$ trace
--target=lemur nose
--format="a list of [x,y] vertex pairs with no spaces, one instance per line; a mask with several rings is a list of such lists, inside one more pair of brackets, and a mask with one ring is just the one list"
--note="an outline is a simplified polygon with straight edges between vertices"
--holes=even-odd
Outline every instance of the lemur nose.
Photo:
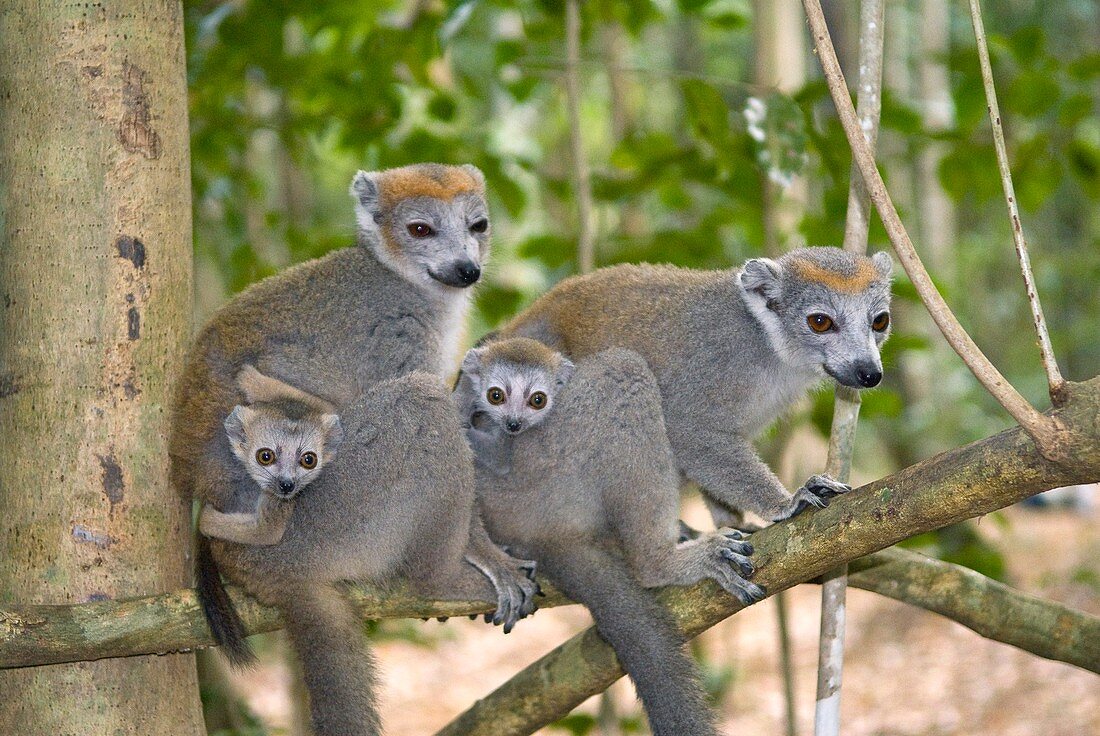
[[521,422],[516,420],[509,420],[506,424],[506,428],[511,432],[518,432],[521,426]]
[[279,481],[278,485],[281,492],[288,494],[294,490],[295,484],[293,480],[284,479]]
[[459,262],[455,267],[456,273],[463,284],[468,285],[475,283],[479,279],[481,271],[480,267],[472,261]]
[[882,381],[882,373],[879,369],[871,368],[859,367],[856,372],[859,383],[864,387],[869,388],[877,386]]

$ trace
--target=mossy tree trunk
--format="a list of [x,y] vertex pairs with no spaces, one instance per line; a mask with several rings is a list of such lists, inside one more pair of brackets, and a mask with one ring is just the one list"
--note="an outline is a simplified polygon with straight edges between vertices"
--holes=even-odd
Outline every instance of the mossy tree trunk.
[[[186,85],[181,4],[176,0],[142,0],[72,3],[59,0],[5,0],[0,7],[0,380],[0,509],[0,610],[6,602],[71,603],[169,591],[188,585],[189,509],[168,487],[166,445],[170,391],[190,334],[191,240]],[[0,733],[28,735],[203,734],[193,654],[174,654],[0,671]]]

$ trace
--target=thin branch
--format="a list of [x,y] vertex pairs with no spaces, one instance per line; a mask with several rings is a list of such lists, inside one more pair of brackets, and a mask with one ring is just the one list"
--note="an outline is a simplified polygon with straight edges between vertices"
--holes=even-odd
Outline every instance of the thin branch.
[[1056,421],[1036,410],[1004,377],[981,351],[958,321],[934,286],[911,241],[890,198],[859,124],[825,21],[819,0],[803,0],[817,52],[831,96],[857,165],[899,259],[925,306],[948,342],[979,381],[1039,445],[1045,457],[1067,459],[1061,430]]
[[1027,245],[1023,232],[1008,160],[1000,112],[996,93],[979,0],[970,0],[970,11],[976,39],[983,83],[991,124],[999,171],[1009,215],[1013,240],[1026,290],[1036,332],[1043,365],[1047,376],[1049,392],[1051,399],[1057,401],[1065,384],[1054,354],[1031,266]]
[[[840,732],[840,710],[846,617],[847,566],[843,565],[828,573],[823,580],[815,718],[815,736],[837,736]],[[860,13],[859,70],[857,97],[857,116],[868,145],[873,152],[877,142],[881,107],[881,91],[884,33],[884,10],[882,0],[862,0]],[[837,386],[826,472],[841,481],[848,483],[861,398],[856,390]],[[848,252],[865,254],[867,250],[871,207],[870,198],[857,167],[853,165],[850,177],[848,206],[843,247]]]
[[783,683],[785,714],[785,736],[797,736],[797,718],[795,688],[795,669],[789,624],[788,608],[787,603],[789,595],[786,591],[781,591],[775,595],[775,600],[777,612],[777,625],[780,650],[780,664]]
[[890,548],[853,562],[850,566],[852,585],[944,616],[971,629],[983,637],[1001,642],[1048,659],[1064,662],[1100,674],[1100,617],[1072,609],[1057,603],[1026,594],[982,575],[973,570],[898,548]]
[[567,0],[565,29],[567,53],[565,79],[571,150],[578,211],[578,267],[581,273],[587,273],[594,268],[594,231],[592,218],[593,202],[589,170],[584,151],[580,115],[580,57],[581,35],[580,0]]
[[[1070,384],[1068,401],[1060,411],[1077,462],[1069,465],[1046,460],[1023,429],[1018,426],[971,445],[935,456],[834,500],[830,506],[763,529],[753,535],[757,572],[754,579],[773,593],[813,579],[836,566],[888,547],[909,536],[993,511],[1041,491],[1100,474],[1100,438],[1095,420],[1100,407],[1100,378],[1083,385]],[[623,674],[611,648],[590,627],[529,666],[440,731],[436,736],[522,736],[563,716],[587,698],[602,691]],[[668,588],[659,595],[686,634],[691,638],[736,612],[741,606],[709,581],[689,588]],[[1051,620],[1078,622],[1072,634],[1057,637],[1041,654],[1100,672],[1100,644],[1084,638],[1097,627],[1093,616],[1072,612],[1056,603],[1046,603],[1056,614]],[[1003,610],[989,609],[984,614],[992,618],[1008,615]],[[1014,643],[1029,645],[1029,638]]]

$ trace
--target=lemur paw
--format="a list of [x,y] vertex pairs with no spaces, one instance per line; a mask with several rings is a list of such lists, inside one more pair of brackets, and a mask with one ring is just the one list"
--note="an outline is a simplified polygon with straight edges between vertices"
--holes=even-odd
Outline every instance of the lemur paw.
[[744,605],[749,605],[763,599],[766,594],[762,587],[749,581],[755,571],[755,567],[749,558],[754,552],[753,544],[745,540],[745,535],[736,529],[722,528],[707,540],[715,556],[711,576],[722,588],[735,597]]
[[776,521],[791,518],[810,508],[824,508],[828,506],[830,499],[850,491],[850,486],[835,480],[826,475],[815,475],[810,477],[802,487],[793,495],[788,512],[778,517]]
[[497,593],[497,607],[494,613],[485,615],[485,621],[502,626],[505,634],[509,633],[520,619],[532,614],[536,608],[536,597],[541,595],[541,590],[534,578],[536,567],[535,561],[509,557],[509,561],[492,580]]

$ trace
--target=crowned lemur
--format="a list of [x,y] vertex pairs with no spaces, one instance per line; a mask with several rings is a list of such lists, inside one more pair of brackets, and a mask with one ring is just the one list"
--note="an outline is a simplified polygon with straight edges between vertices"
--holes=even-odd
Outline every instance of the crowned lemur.
[[692,659],[683,651],[684,637],[649,587],[692,584],[708,577],[746,604],[763,598],[764,590],[745,579],[752,575],[751,546],[736,529],[724,529],[690,541],[678,542],[678,477],[664,426],[657,381],[643,360],[630,350],[613,349],[585,358],[574,367],[563,356],[525,337],[487,343],[468,352],[454,397],[475,454],[478,501],[491,536],[517,554],[531,557],[562,592],[589,607],[600,635],[609,643],[637,688],[655,736],[712,736],[716,731]]
[[[482,175],[475,167],[426,164],[354,176],[351,188],[358,225],[358,245],[287,270],[254,285],[217,311],[197,337],[178,388],[170,442],[172,482],[185,497],[196,498],[223,513],[253,512],[260,490],[234,454],[223,422],[242,401],[236,375],[246,364],[334,407],[343,421],[345,437],[339,456],[295,503],[287,536],[271,548],[197,539],[197,583],[214,632],[240,658],[246,650],[239,619],[233,614],[218,575],[218,565],[262,575],[261,559],[295,568],[278,579],[290,587],[296,574],[323,581],[306,595],[283,596],[309,609],[308,617],[288,612],[298,652],[305,657],[306,674],[336,688],[330,697],[310,683],[314,720],[319,734],[377,734],[377,719],[368,693],[354,696],[340,689],[368,679],[366,659],[359,665],[347,654],[352,623],[347,603],[332,591],[331,574],[380,584],[415,574],[455,578],[451,591],[469,594],[468,576],[475,568],[484,575],[483,598],[493,586],[498,604],[498,621],[509,625],[531,608],[530,564],[507,555],[491,542],[473,508],[472,486],[463,489],[470,459],[452,408],[444,420],[439,374],[450,370],[473,285],[489,250],[489,223]],[[289,545],[318,568],[313,572],[289,559],[279,562],[270,554]],[[348,543],[340,555],[326,557],[332,545],[322,544],[328,524],[337,524],[335,538]],[[373,438],[367,428],[391,421],[405,443],[393,445],[385,431]],[[360,505],[345,519],[339,498],[353,492],[360,494]],[[440,552],[399,556],[428,540],[439,540]],[[398,488],[421,497],[391,507],[390,494]],[[441,571],[413,571],[407,562],[439,561]],[[432,381],[421,375],[394,381],[417,370],[437,374]],[[374,419],[376,408],[397,412],[393,417]],[[450,570],[453,554],[470,562]],[[340,526],[347,520],[369,521],[371,526]]]
[[701,271],[665,266],[619,266],[564,280],[499,331],[499,337],[529,336],[559,350],[575,362],[613,346],[635,350],[647,362],[659,383],[668,435],[680,473],[701,486],[718,527],[737,525],[740,510],[749,510],[769,521],[787,518],[809,506],[825,506],[828,497],[849,488],[824,476],[814,476],[792,496],[758,456],[751,443],[754,437],[826,376],[853,388],[875,387],[883,377],[879,351],[889,332],[891,258],[884,252],[867,258],[830,247],[797,249],[778,259],[751,259],[740,269]]

